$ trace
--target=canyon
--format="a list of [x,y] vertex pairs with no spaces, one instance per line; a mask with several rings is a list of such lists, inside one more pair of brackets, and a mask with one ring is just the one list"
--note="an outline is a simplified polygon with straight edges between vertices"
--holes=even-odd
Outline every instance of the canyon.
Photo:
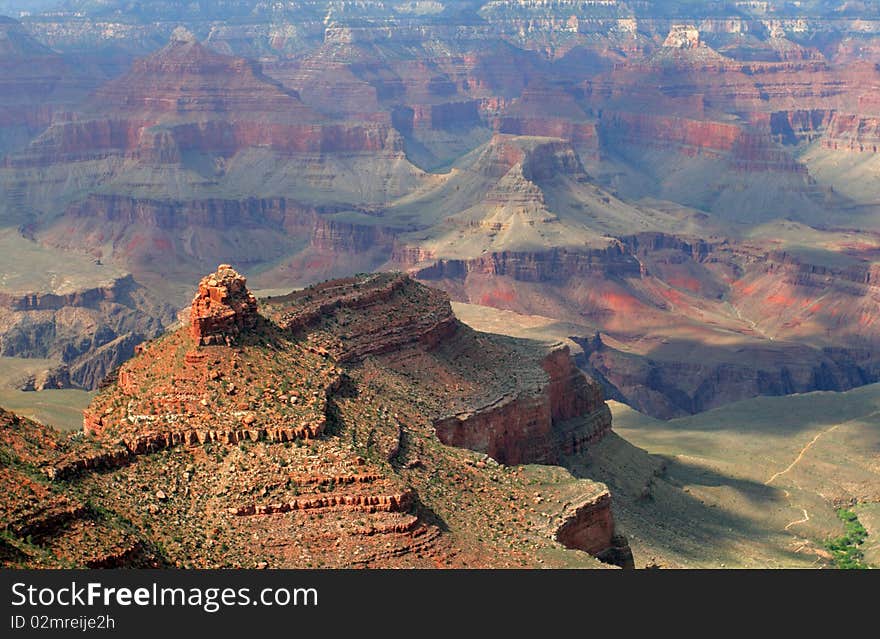
[[[157,335],[186,303],[186,284],[222,260],[255,270],[258,289],[307,284],[360,271],[403,270],[446,290],[457,300],[525,313],[540,312],[583,324],[582,341],[599,332],[615,345],[581,363],[606,381],[606,390],[659,417],[695,412],[741,397],[829,388],[843,389],[876,380],[870,273],[875,245],[871,191],[853,176],[871,163],[878,74],[869,53],[873,35],[813,19],[797,24],[756,16],[751,20],[633,18],[627,5],[501,3],[403,15],[388,7],[370,7],[357,28],[341,12],[328,27],[315,3],[304,3],[283,38],[278,26],[246,28],[185,17],[102,31],[87,19],[75,27],[60,16],[29,16],[4,22],[8,60],[47,60],[59,69],[86,51],[104,63],[64,77],[79,90],[58,93],[62,105],[38,118],[17,110],[13,119],[34,122],[0,161],[0,218],[10,231],[60,255],[85,254],[130,275],[126,282],[150,301],[134,304],[151,328],[120,326],[114,304],[89,302],[95,321],[109,324],[113,338],[39,350],[33,344],[59,313],[11,302],[4,342],[6,355],[55,357],[60,347],[68,366],[93,356],[70,379],[87,390],[133,352],[134,343]],[[670,347],[649,353],[643,345],[664,339],[713,351],[717,369],[693,368]],[[26,84],[40,77],[34,62],[33,77],[8,76],[9,92],[27,106]],[[112,33],[130,36],[125,55],[100,54],[102,47],[121,44]],[[98,294],[84,289],[65,309],[83,307]],[[856,229],[868,233],[866,241],[838,242]],[[29,290],[31,300],[54,300],[51,290]],[[752,354],[757,364],[737,364],[741,348]],[[554,12],[570,9],[578,19],[557,20]],[[857,37],[861,50],[842,42]],[[440,55],[428,43],[443,42]]]
[[[764,398],[825,392],[852,393],[878,382],[880,214],[880,16],[874,7],[842,2],[713,2],[684,8],[660,1],[287,2],[177,3],[70,2],[43,12],[10,2],[0,30],[0,391],[35,405],[57,391],[89,393],[83,431],[69,439],[4,412],[10,434],[22,424],[42,442],[4,467],[48,505],[8,523],[17,536],[39,541],[2,550],[27,565],[66,557],[78,565],[244,565],[258,546],[267,566],[337,565],[335,540],[362,554],[345,566],[477,566],[488,553],[504,566],[531,565],[535,549],[551,565],[633,564],[619,533],[642,529],[654,485],[668,507],[689,503],[651,455],[632,450],[613,430],[606,398],[670,425]],[[495,526],[515,525],[496,511],[498,498],[514,504],[522,544],[502,553]],[[72,495],[112,493],[110,515]],[[194,527],[177,541],[159,519]],[[464,482],[459,498],[474,511],[457,512],[449,488]],[[251,546],[232,543],[245,529],[265,541]],[[84,536],[104,554],[81,557]],[[207,484],[218,476],[223,495]]]

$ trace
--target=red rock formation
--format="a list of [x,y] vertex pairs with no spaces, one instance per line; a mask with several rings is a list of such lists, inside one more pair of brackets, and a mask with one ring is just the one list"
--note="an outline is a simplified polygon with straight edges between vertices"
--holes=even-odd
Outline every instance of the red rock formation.
[[818,137],[827,127],[833,115],[833,111],[826,109],[794,109],[753,116],[753,124],[769,126],[771,135],[779,142],[792,144],[804,141],[809,142]]
[[427,296],[426,304],[419,309],[413,306],[392,315],[382,314],[383,306],[394,304],[395,299],[405,300],[418,286],[408,277],[398,273],[371,275],[371,281],[363,282],[355,279],[335,280],[296,292],[283,299],[286,307],[277,317],[280,326],[294,333],[325,320],[341,308],[356,312],[363,318],[347,331],[344,340],[328,341],[321,349],[343,363],[357,361],[367,356],[390,352],[414,343],[430,348],[455,333],[458,325],[445,294],[438,291],[417,291]]
[[503,110],[492,119],[495,130],[501,133],[519,135],[549,137],[565,139],[578,148],[582,157],[590,159],[598,159],[599,151],[599,137],[595,119],[588,116],[571,94],[567,93],[563,88],[541,84],[537,86],[531,86],[523,92],[521,97],[504,106]]
[[880,145],[880,116],[867,116],[852,114],[835,113],[831,118],[827,129],[822,139],[822,145],[826,148],[844,151],[876,154]]
[[340,221],[315,216],[312,221],[309,237],[311,246],[326,251],[344,253],[362,253],[379,249],[390,252],[394,242],[394,230],[378,226],[371,226]]
[[250,504],[245,506],[229,508],[230,513],[237,516],[262,515],[302,510],[343,508],[361,510],[368,512],[405,512],[410,509],[414,501],[414,495],[410,490],[401,493],[389,495],[373,494],[338,495],[308,498],[301,498],[278,504],[254,505]]
[[553,463],[557,458],[548,401],[544,395],[504,397],[496,402],[471,412],[457,415],[435,421],[434,426],[437,438],[445,444],[483,452],[501,463],[511,465],[527,463]]
[[94,90],[104,78],[99,70],[75,63],[36,41],[17,21],[0,15],[0,158],[8,151],[26,146],[30,139],[50,124],[54,116],[67,112]]
[[[133,453],[126,446],[119,446],[108,449],[64,455],[43,470],[48,478],[54,480],[65,480],[84,472],[106,470],[120,467],[132,462]],[[100,434],[102,427],[92,418],[84,416],[84,434]]]
[[304,59],[288,60],[290,59],[271,60],[264,63],[263,68],[265,73],[298,93],[305,103],[316,110],[334,117],[339,117],[349,120],[390,123],[390,115],[382,111],[379,103],[377,89],[368,82],[358,77],[348,65],[325,56],[319,50],[313,54],[307,54]]
[[[152,230],[171,231],[190,229],[196,233],[209,235],[218,230],[273,228],[288,234],[308,237],[310,246],[323,251],[338,253],[360,253],[378,250],[390,253],[396,230],[380,225],[357,224],[331,218],[341,207],[306,205],[288,198],[204,199],[175,201],[102,194],[92,194],[87,198],[68,207],[65,214],[71,218],[89,223],[100,220],[104,237],[133,228],[142,234]],[[0,295],[0,306],[5,301]],[[174,234],[168,234],[170,243]]]
[[161,125],[161,121],[98,119],[54,124],[23,153],[5,159],[6,165],[15,167],[44,166],[61,161],[79,161],[104,158],[114,154],[122,154],[129,158],[152,163],[179,163],[184,151],[196,151],[229,156],[244,148],[264,146],[283,153],[382,152],[398,153],[402,151],[402,142],[390,126],[352,123],[305,124],[267,122],[256,117],[255,121],[236,121],[220,120],[168,125],[164,131],[158,131],[149,127]]
[[606,249],[587,249],[576,252],[559,249],[537,252],[508,251],[490,254],[467,260],[442,259],[434,260],[431,254],[415,247],[396,246],[393,256],[394,261],[404,266],[414,267],[428,261],[435,261],[429,266],[421,267],[415,272],[415,276],[426,281],[461,278],[470,273],[479,273],[512,277],[517,280],[535,282],[563,281],[569,277],[600,274],[610,276],[639,276],[640,267],[637,261],[623,251],[616,243]]
[[606,491],[596,498],[576,507],[567,519],[559,528],[556,533],[557,539],[567,547],[582,549],[594,555],[611,546],[614,529],[613,519],[610,507],[611,501],[611,495]]
[[575,122],[559,118],[533,118],[515,117],[506,115],[498,119],[497,129],[500,133],[530,136],[553,137],[569,140],[573,144],[578,147],[583,157],[591,159],[598,158],[599,150],[599,141],[597,127],[595,122]]
[[467,129],[477,126],[481,123],[479,109],[479,102],[475,100],[435,104],[422,104],[396,109],[394,113],[394,124],[401,132],[408,133],[421,130],[435,130],[455,128]]
[[296,93],[264,75],[254,62],[215,53],[200,44],[190,35],[178,34],[160,51],[134,63],[129,73],[104,85],[86,105],[65,121],[55,122],[26,152],[6,160],[12,166],[43,166],[60,162],[102,158],[118,154],[147,163],[179,163],[185,152],[195,151],[229,156],[244,148],[267,147],[283,153],[367,152],[400,152],[403,144],[388,122],[331,122],[305,105]]
[[605,404],[601,387],[589,381],[573,362],[568,347],[553,349],[542,361],[542,366],[548,377],[546,384],[537,394],[506,395],[489,404],[469,412],[439,419],[434,422],[435,433],[443,443],[484,452],[503,464],[542,463],[557,463],[561,455],[581,452],[598,441],[611,429],[611,417]]
[[155,54],[135,61],[129,74],[102,87],[92,102],[93,108],[112,109],[132,113],[147,113],[154,117],[165,114],[184,116],[188,114],[213,114],[225,112],[235,115],[249,113],[275,114],[273,118],[304,123],[316,120],[314,113],[299,101],[296,95],[264,77],[258,66],[247,60],[219,54],[203,46],[190,33],[180,31],[171,36],[170,44]]
[[742,171],[765,171],[770,170],[806,174],[806,168],[793,159],[791,155],[775,146],[769,134],[749,130],[738,124],[648,113],[603,111],[601,125],[610,137],[621,143],[673,151],[688,156],[728,160],[735,169]]
[[[538,361],[544,372],[543,381],[528,389],[502,389],[488,402],[459,413],[435,419],[433,423],[436,436],[445,443],[483,452],[504,463],[554,462],[562,454],[580,451],[599,440],[610,427],[610,417],[599,387],[588,380],[575,366],[567,347],[555,349]],[[311,287],[276,300],[282,310],[275,316],[280,325],[291,331],[318,330],[329,322],[334,332],[338,330],[336,321],[342,321],[345,328],[338,340],[326,339],[320,348],[339,362],[361,361],[364,357],[398,353],[412,347],[432,349],[457,340],[458,326],[445,295],[417,285],[405,275],[372,275],[369,280],[338,280]],[[416,299],[420,299],[417,314],[411,310]],[[334,320],[341,315],[345,320]]]
[[569,509],[564,515],[564,521],[555,533],[556,539],[566,547],[586,551],[606,562],[625,568],[634,568],[634,559],[626,538],[616,534],[611,507],[611,494],[606,490]]
[[294,225],[298,212],[302,218],[308,214],[315,215],[314,210],[298,206],[295,202],[278,198],[234,200],[210,199],[175,201],[102,194],[91,194],[87,198],[68,207],[65,215],[77,219],[99,219],[105,227],[117,228],[134,227],[141,231],[156,229],[167,231],[189,228],[220,229],[266,225],[280,226],[289,223]]
[[255,298],[246,288],[246,279],[228,265],[220,265],[215,273],[202,279],[199,285],[199,290],[192,303],[190,318],[190,333],[198,345],[223,344],[230,344],[244,331],[254,328],[257,322],[257,307]]
[[17,311],[53,311],[68,307],[92,307],[104,302],[113,302],[136,286],[131,275],[125,275],[104,286],[89,288],[67,294],[44,293],[38,292],[27,294],[20,294],[0,293],[0,308],[5,308]]
[[555,422],[592,414],[605,406],[605,400],[600,386],[591,382],[575,365],[568,346],[552,350],[543,360],[542,367],[549,377],[549,383],[546,389],[550,410],[550,417]]

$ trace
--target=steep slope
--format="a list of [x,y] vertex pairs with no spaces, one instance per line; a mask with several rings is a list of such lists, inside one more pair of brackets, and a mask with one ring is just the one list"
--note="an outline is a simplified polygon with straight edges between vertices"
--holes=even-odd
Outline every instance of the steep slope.
[[[5,193],[3,216],[28,215],[44,241],[60,246],[91,249],[105,259],[114,258],[135,272],[159,270],[176,281],[192,278],[192,272],[204,270],[204,261],[230,255],[244,262],[267,262],[303,249],[301,240],[290,235],[285,225],[320,225],[315,213],[373,207],[430,179],[405,160],[399,135],[386,123],[329,120],[303,104],[297,94],[263,75],[255,63],[209,51],[184,30],[177,30],[166,48],[136,62],[128,74],[103,86],[85,106],[65,120],[56,122],[25,150],[7,158],[0,180]],[[284,219],[289,208],[299,219]]]
[[[627,441],[648,451],[655,460],[666,465],[665,477],[685,493],[673,509],[671,492],[657,479],[648,486],[652,498],[638,498],[642,487],[634,480],[628,490],[623,483],[609,482],[617,499],[619,521],[641,541],[634,543],[637,554],[654,555],[665,565],[706,566],[724,564],[729,567],[830,566],[832,557],[825,544],[843,533],[836,509],[844,506],[864,513],[879,501],[876,448],[879,434],[877,416],[878,389],[876,384],[842,393],[817,392],[789,397],[759,398],[735,403],[698,415],[660,423],[612,401],[616,429]],[[678,516],[699,524],[684,535],[663,533],[663,525],[675,529]],[[599,465],[609,458],[608,441],[595,453]],[[607,480],[607,476],[593,468],[593,475]]]
[[0,546],[0,564],[6,567],[38,567],[42,568],[77,567],[103,568],[114,567],[157,567],[163,565],[156,548],[117,515],[83,498],[76,487],[55,482],[44,472],[45,464],[73,449],[81,456],[88,455],[91,447],[80,439],[63,439],[53,430],[0,409],[0,474],[4,486]]
[[[569,143],[561,139],[498,134],[459,163],[443,184],[434,189],[398,201],[389,211],[399,217],[411,219],[418,215],[426,224],[435,219],[432,228],[401,236],[395,258],[402,264],[413,268],[432,260],[483,263],[491,259],[515,261],[541,260],[536,254],[571,254],[571,261],[583,260],[587,267],[591,253],[616,252],[617,246],[613,237],[636,229],[659,230],[687,222],[671,214],[628,205],[594,184],[586,173],[578,155]],[[495,272],[504,273],[500,266]]]

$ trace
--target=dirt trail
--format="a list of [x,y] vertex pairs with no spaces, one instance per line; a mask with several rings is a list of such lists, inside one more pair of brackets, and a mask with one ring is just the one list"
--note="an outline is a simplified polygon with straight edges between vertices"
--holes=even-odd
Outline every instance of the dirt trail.
[[[838,428],[842,424],[836,424],[829,428],[818,433],[803,447],[795,459],[785,469],[774,474],[764,483],[768,486],[779,477],[789,472],[799,463],[810,448],[824,435],[829,433]],[[808,522],[810,519],[808,511],[805,508],[801,508],[804,517],[790,522],[784,527],[784,531],[789,531],[791,527],[799,524]],[[784,490],[785,496],[791,506],[795,507],[790,498],[790,491]]]
[[841,425],[836,423],[835,425],[827,429],[816,434],[810,442],[805,445],[792,463],[783,470],[776,473],[769,478],[764,484],[768,486],[779,477],[787,473],[795,467],[802,459],[806,453],[822,436],[835,430]]
[[806,509],[802,509],[804,517],[801,519],[793,521],[787,524],[784,528],[787,532],[792,526],[809,521],[810,519],[809,515]]
[[738,308],[733,303],[726,301],[727,306],[732,310],[738,320],[748,325],[753,332],[770,341],[774,341],[773,337],[767,334],[759,327],[757,323],[750,319],[743,316]]

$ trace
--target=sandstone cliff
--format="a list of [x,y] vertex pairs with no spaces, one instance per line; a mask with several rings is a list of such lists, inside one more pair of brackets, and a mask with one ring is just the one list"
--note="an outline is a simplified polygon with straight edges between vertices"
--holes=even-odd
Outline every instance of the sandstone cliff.
[[[550,510],[560,525],[548,528],[544,517],[509,519],[509,512],[496,510],[501,493],[517,495],[525,515],[529,482],[519,470],[438,441],[437,421],[451,405],[474,405],[483,419],[467,428],[493,434],[518,419],[523,432],[510,432],[497,456],[516,464],[515,452],[538,440],[546,450],[545,462],[581,452],[598,441],[611,425],[599,388],[576,370],[567,351],[475,332],[456,322],[446,296],[400,275],[379,274],[332,281],[277,299],[258,311],[241,275],[223,265],[202,281],[186,327],[147,344],[111,378],[84,415],[85,437],[62,439],[43,430],[3,426],[4,445],[17,452],[8,472],[30,469],[34,489],[63,495],[44,512],[25,511],[19,495],[6,496],[14,515],[5,523],[18,558],[10,563],[30,565],[44,548],[73,563],[89,565],[171,565],[370,566],[501,566],[528,563],[536,548],[569,548],[589,563],[591,554],[620,565],[632,565],[631,556],[615,534],[607,488],[590,480],[569,478],[564,486],[581,504],[573,512]],[[531,550],[502,540],[486,545],[484,529],[504,519],[532,541]],[[84,558],[81,533],[83,521],[94,521],[107,536]],[[535,397],[536,414],[524,403],[485,402],[511,394]],[[70,482],[101,507],[89,506],[63,496]],[[114,523],[119,516],[132,523],[132,530],[120,537]],[[456,443],[479,449],[473,440]],[[463,502],[472,510],[460,517]],[[23,432],[29,444],[17,443]]]
[[241,334],[255,329],[258,319],[256,298],[246,289],[246,279],[238,274],[230,265],[220,265],[216,273],[206,277],[200,282],[198,292],[193,301],[189,317],[191,334],[197,345],[229,344],[237,339]]

